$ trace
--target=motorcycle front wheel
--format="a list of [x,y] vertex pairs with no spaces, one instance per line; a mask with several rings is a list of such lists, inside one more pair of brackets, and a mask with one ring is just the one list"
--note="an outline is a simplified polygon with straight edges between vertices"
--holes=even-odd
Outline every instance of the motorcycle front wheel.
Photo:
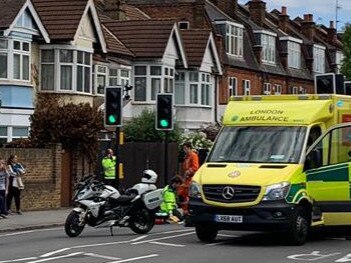
[[129,227],[130,227],[132,231],[138,234],[145,234],[149,232],[153,228],[155,220],[153,212],[145,208],[143,208],[134,212],[134,213],[130,219],[129,223]]
[[80,213],[79,213],[75,211],[71,211],[69,215],[67,217],[65,223],[65,233],[70,237],[76,237],[81,234],[85,226],[85,223],[81,223],[80,218]]

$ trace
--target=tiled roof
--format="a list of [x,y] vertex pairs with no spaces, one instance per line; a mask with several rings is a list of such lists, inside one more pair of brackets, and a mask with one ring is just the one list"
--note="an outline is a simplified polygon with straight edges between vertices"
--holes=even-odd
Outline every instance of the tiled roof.
[[139,9],[135,7],[130,5],[126,5],[125,8],[126,16],[128,20],[143,20],[150,19],[150,17]]
[[169,20],[128,20],[126,21],[117,21],[103,22],[106,27],[116,36],[118,36],[118,38],[128,49],[132,51],[135,56],[139,58],[162,58],[165,51],[166,46],[168,42],[173,28],[176,22]]
[[107,47],[108,52],[125,55],[130,56],[134,56],[132,52],[125,47],[121,41],[115,36],[104,26],[102,26],[103,33],[106,41]]
[[26,1],[27,0],[0,0],[0,28],[8,28],[12,23],[23,6]]
[[188,65],[191,67],[200,67],[203,59],[209,38],[210,32],[209,30],[181,30],[181,33],[185,50],[185,52],[187,56],[188,61]]
[[32,0],[35,7],[43,23],[49,34],[51,39],[56,40],[73,40],[79,24],[87,4],[89,0]]

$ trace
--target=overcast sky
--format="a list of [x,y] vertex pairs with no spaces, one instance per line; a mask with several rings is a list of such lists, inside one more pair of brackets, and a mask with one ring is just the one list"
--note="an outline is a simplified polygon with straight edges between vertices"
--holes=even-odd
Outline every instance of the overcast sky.
[[[324,24],[328,27],[331,20],[335,21],[336,15],[336,5],[337,1],[340,8],[338,10],[338,30],[340,31],[344,24],[351,21],[351,0],[263,0],[267,3],[267,10],[270,11],[276,9],[281,10],[281,6],[286,6],[291,19],[293,19],[299,15],[302,19],[304,14],[310,13],[314,15],[314,21],[319,24]],[[239,0],[239,3],[244,4],[248,2],[248,0]]]

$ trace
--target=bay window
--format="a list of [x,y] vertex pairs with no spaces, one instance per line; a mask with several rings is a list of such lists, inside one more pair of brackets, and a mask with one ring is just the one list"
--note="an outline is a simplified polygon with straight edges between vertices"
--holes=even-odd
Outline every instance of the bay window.
[[130,70],[126,69],[110,68],[109,71],[109,85],[111,86],[115,86],[120,85],[124,87],[124,86],[129,85],[130,81]]
[[[174,89],[174,69],[172,68],[159,65],[138,65],[134,67],[134,101],[139,102],[152,101],[156,101],[156,93],[173,93]],[[129,71],[125,70],[121,70],[121,83],[129,84]]]
[[91,53],[83,51],[70,49],[41,49],[41,90],[46,91],[59,91],[82,92],[92,94],[91,85],[91,74],[92,68]]
[[211,87],[210,78],[210,74],[205,73],[201,73],[202,77],[201,86],[201,104],[204,105],[210,105],[210,85]]
[[198,91],[199,73],[197,72],[189,72],[189,76],[190,90],[190,96],[189,100],[190,104],[197,104],[198,102]]
[[107,70],[108,72],[107,66],[99,65],[95,65],[94,67],[95,81],[96,93],[99,94],[104,94],[104,90],[106,85],[107,85]]
[[3,79],[16,80],[28,82],[30,81],[30,43],[28,42],[18,40],[10,38],[6,39],[2,38],[0,41],[0,78]]
[[175,104],[185,104],[185,87],[186,82],[185,81],[185,72],[178,72],[175,77]]

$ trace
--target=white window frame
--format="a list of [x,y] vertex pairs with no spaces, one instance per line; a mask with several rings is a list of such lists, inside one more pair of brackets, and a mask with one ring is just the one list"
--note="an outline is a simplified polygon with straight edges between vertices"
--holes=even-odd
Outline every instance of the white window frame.
[[313,45],[313,59],[314,57],[313,64],[313,68],[314,72],[319,73],[325,73],[325,53],[326,47],[319,45],[315,45],[317,44]]
[[263,86],[263,95],[271,95],[272,91],[272,87],[271,83],[264,83]]
[[297,42],[291,41],[289,41],[287,42],[288,46],[288,66],[289,68],[293,68],[300,69],[301,67],[301,44]]
[[[150,102],[154,103],[156,98],[153,100],[152,95],[151,89],[152,79],[156,79],[161,78],[161,84],[160,93],[174,93],[174,79],[175,71],[174,67],[160,64],[134,64],[133,67],[133,87],[134,85],[133,92],[133,97],[134,103],[146,103]],[[137,89],[136,78],[145,78],[145,100],[135,100],[135,93]],[[151,67],[161,67],[161,75],[157,76],[151,76]],[[135,67],[145,67],[146,71],[145,75],[136,75]]]
[[237,86],[238,86],[237,79],[236,77],[228,77],[228,94],[229,98],[231,96],[236,96],[238,95],[238,91]]
[[299,87],[295,86],[294,85],[291,89],[292,94],[299,94]]
[[274,87],[274,95],[281,95],[282,93],[282,85],[278,84],[275,84]]
[[269,31],[263,30],[256,30],[255,29],[254,34],[259,34],[260,36],[260,43],[262,47],[262,61],[263,63],[272,64],[276,64],[276,40],[277,34],[274,33]]
[[335,73],[339,74],[340,72],[344,57],[344,56],[343,52],[337,51],[335,53],[335,61],[337,69],[337,72]]
[[211,82],[211,77],[209,73],[201,73],[201,91],[200,89],[201,97],[200,104],[203,106],[210,106],[211,104]]
[[[47,90],[43,90],[40,85],[40,90],[43,92],[51,92],[74,93],[78,93],[91,94],[93,93],[92,84],[92,58],[93,50],[84,48],[77,48],[72,46],[66,45],[45,45],[40,47],[41,51],[46,50],[54,50],[54,89]],[[89,92],[82,91],[77,91],[77,67],[81,65],[80,63],[77,63],[77,56],[78,58],[77,52],[80,51],[84,52],[84,58],[87,53],[89,57],[89,65],[83,65],[90,69],[90,75]],[[71,89],[61,89],[61,66],[72,66],[72,80]],[[60,50],[67,50],[73,52],[73,58],[72,62],[60,62]],[[42,69],[41,65],[44,64],[53,64],[49,63],[42,62],[41,56],[42,55],[40,51],[40,74],[42,77]],[[84,91],[84,86],[83,89]]]
[[243,42],[244,26],[242,25],[226,21],[226,36],[225,43],[226,53],[229,55],[242,58],[243,56]]
[[251,93],[251,81],[249,80],[244,80],[246,79],[242,80],[243,89],[243,93],[246,97],[246,95],[250,95]]
[[[115,86],[120,85],[124,87],[125,86],[130,84],[131,80],[130,75],[131,77],[131,68],[122,68],[119,66],[109,66],[108,73],[108,85],[111,86]],[[112,74],[112,70],[116,72],[116,74]],[[125,77],[124,73],[128,73],[127,74]]]
[[[104,89],[108,84],[108,73],[109,69],[107,65],[108,64],[95,64],[94,67],[94,82],[95,94],[100,95],[104,95],[105,92]],[[103,83],[99,83],[98,81],[99,79],[103,79]],[[99,92],[99,89],[101,89],[101,92]]]
[[[0,80],[5,80],[24,83],[27,86],[31,81],[31,43],[30,41],[18,38],[1,38],[2,40],[7,41],[7,49],[0,49],[0,54],[6,55],[7,59],[7,76],[4,78],[0,78]],[[19,57],[19,78],[15,78],[15,72],[14,67],[15,55]],[[28,57],[28,79],[24,79],[24,69],[23,65],[24,57]],[[15,42],[19,42],[20,48],[18,49],[14,49]],[[28,44],[28,50],[24,50],[24,44]]]
[[186,103],[186,82],[187,72],[183,71],[178,71],[175,75],[175,85],[174,92],[175,98],[174,100],[176,105],[185,105]]

